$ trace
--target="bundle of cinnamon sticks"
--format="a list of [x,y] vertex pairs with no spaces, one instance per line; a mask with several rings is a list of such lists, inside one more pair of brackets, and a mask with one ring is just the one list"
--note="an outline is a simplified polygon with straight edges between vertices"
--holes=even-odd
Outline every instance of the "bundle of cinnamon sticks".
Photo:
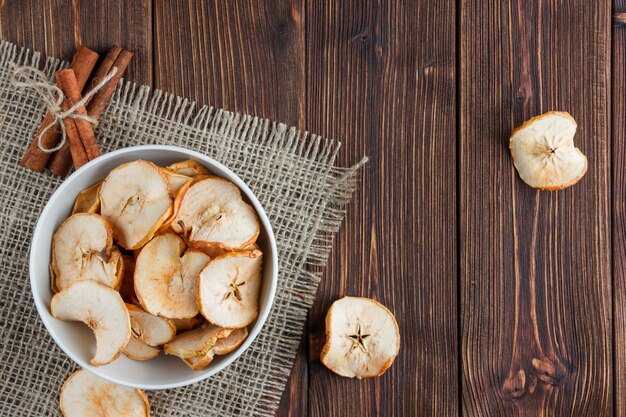
[[[83,105],[75,109],[75,114],[88,116],[96,121],[101,115],[134,54],[114,44],[92,76],[92,72],[99,59],[99,54],[83,46],[78,48],[68,69],[60,70],[55,73],[56,84],[64,94],[62,110],[66,111],[76,104],[106,77],[113,68],[117,68],[117,72]],[[61,133],[57,126],[48,127],[55,122],[55,115],[48,113],[43,120],[41,126],[19,164],[34,171],[41,172],[47,166],[50,171],[57,175],[65,177],[73,167],[78,168],[101,154],[94,133],[94,127],[89,121],[78,118],[67,117],[63,119],[66,135],[65,145],[53,153],[46,153],[40,148],[39,143],[46,150],[57,146],[61,137]]]

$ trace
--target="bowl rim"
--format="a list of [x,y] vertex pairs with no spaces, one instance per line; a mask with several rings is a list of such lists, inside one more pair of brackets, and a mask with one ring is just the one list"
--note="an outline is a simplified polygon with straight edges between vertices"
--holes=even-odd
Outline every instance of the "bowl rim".
[[[64,180],[50,197],[40,214],[31,238],[29,249],[29,280],[31,287],[31,292],[38,314],[48,333],[65,354],[81,367],[108,381],[124,386],[149,390],[169,389],[187,386],[206,379],[220,372],[241,356],[255,340],[265,325],[274,304],[278,275],[278,253],[275,235],[268,217],[263,207],[256,196],[244,181],[230,169],[221,163],[210,157],[197,151],[173,145],[139,145],[119,149],[104,154],[82,166]],[[42,232],[42,221],[54,210],[55,202],[72,183],[72,179],[78,177],[84,172],[118,155],[143,150],[174,151],[188,155],[189,159],[193,159],[202,164],[204,162],[221,172],[219,176],[226,175],[230,176],[229,180],[233,181],[246,196],[255,209],[263,226],[266,231],[270,248],[273,254],[270,288],[267,300],[267,308],[259,314],[250,333],[242,345],[233,352],[227,354],[221,362],[214,368],[189,379],[175,383],[159,383],[137,384],[128,382],[99,372],[99,367],[94,366],[75,355],[72,351],[51,328],[50,320],[42,311],[48,311],[42,299],[35,295],[35,278],[33,273],[36,260],[33,254],[33,243],[39,239]]]

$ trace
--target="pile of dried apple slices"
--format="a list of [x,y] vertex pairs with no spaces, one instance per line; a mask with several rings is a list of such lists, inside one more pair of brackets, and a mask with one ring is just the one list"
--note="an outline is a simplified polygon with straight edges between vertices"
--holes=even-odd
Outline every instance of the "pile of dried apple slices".
[[210,175],[195,161],[184,161],[163,168],[144,160],[136,160],[114,168],[103,181],[79,193],[71,216],[59,227],[52,239],[51,288],[54,293],[51,304],[51,314],[58,319],[84,322],[93,330],[96,340],[96,354],[91,360],[92,365],[106,365],[123,353],[133,360],[148,360],[162,353],[178,356],[193,370],[202,370],[218,355],[227,354],[241,345],[248,335],[247,327],[257,319],[263,255],[255,243],[261,227],[256,212],[243,198],[238,187],[228,180]]

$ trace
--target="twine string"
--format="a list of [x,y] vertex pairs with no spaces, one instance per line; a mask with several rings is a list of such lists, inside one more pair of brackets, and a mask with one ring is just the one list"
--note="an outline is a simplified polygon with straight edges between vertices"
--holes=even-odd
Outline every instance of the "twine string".
[[[66,98],[60,88],[55,84],[49,82],[45,74],[38,69],[32,66],[21,66],[15,68],[11,75],[10,80],[13,87],[18,88],[28,88],[34,90],[40,97],[46,105],[48,113],[53,116],[53,121],[46,126],[40,133],[37,138],[37,144],[39,149],[45,153],[52,153],[59,150],[65,145],[67,138],[66,130],[63,121],[67,118],[77,119],[85,121],[95,126],[97,125],[97,119],[86,115],[77,113],[78,109],[83,106],[114,77],[118,70],[118,67],[113,67],[100,82],[87,93],[82,99],[78,101],[67,110],[63,112],[62,107],[63,102]],[[51,148],[44,147],[42,139],[46,132],[57,125],[60,126],[61,137],[57,145]]]

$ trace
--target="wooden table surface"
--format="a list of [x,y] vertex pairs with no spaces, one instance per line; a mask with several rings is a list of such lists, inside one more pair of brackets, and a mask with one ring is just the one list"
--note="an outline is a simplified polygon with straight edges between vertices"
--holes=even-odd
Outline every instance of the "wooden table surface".
[[[281,121],[344,142],[339,164],[354,164],[363,154],[370,156],[329,261],[278,416],[626,416],[626,0],[345,0],[191,1],[139,0],[5,0],[0,3],[0,33],[3,39],[68,59],[78,43],[104,52],[114,41],[137,53],[126,78],[212,105]],[[402,334],[401,352],[392,368],[381,378],[361,381],[337,377],[320,365],[319,352],[324,340],[323,316],[333,300],[345,294],[373,297],[387,305],[397,316]],[[525,185],[515,173],[508,149],[508,134],[528,117],[553,109],[568,110],[580,124],[575,141],[590,161],[586,177],[573,188],[558,192],[539,192]]]

